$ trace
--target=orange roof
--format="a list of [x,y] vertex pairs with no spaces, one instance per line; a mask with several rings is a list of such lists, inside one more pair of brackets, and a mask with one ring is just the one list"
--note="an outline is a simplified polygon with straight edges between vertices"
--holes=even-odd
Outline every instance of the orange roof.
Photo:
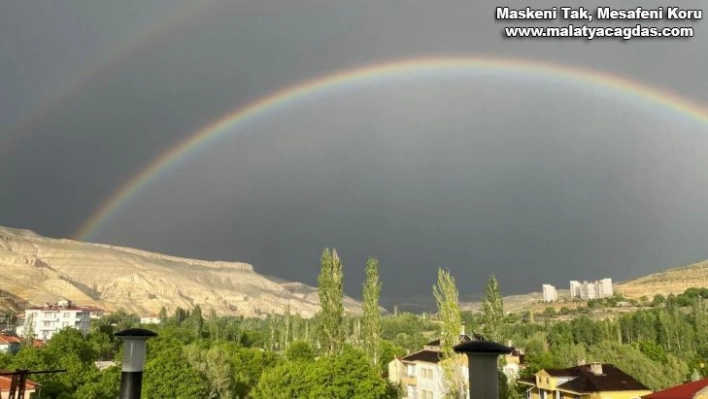
[[[0,378],[0,391],[5,391],[5,392],[9,391],[11,384],[12,377],[3,375]],[[29,391],[32,390],[36,390],[36,388],[41,387],[41,384],[30,380],[26,380],[26,384],[25,389]],[[0,370],[0,372],[5,372],[4,370]]]
[[4,344],[21,343],[21,339],[19,337],[11,335],[0,334],[0,344]]
[[692,399],[697,392],[706,387],[708,387],[708,379],[702,379],[702,380],[691,382],[659,391],[643,397],[644,399]]

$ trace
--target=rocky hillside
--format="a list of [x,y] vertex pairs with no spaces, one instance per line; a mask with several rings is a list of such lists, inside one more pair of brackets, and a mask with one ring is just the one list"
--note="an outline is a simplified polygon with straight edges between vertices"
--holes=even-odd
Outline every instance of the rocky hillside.
[[686,266],[673,268],[657,273],[623,282],[615,286],[615,292],[628,297],[637,298],[644,296],[651,298],[657,294],[665,295],[682,293],[687,289],[693,287],[708,287],[708,260]]
[[[176,257],[128,248],[86,243],[65,239],[46,238],[30,231],[0,227],[0,306],[14,308],[56,302],[62,299],[68,299],[79,305],[96,306],[109,310],[123,309],[143,315],[156,314],[164,305],[169,311],[181,307],[187,309],[199,304],[205,313],[213,309],[220,315],[238,315],[253,316],[284,312],[287,308],[306,317],[314,316],[319,307],[316,289],[303,284],[269,278],[256,273],[251,265],[237,262],[206,261]],[[349,313],[361,313],[361,305],[350,298],[346,298],[345,307]]]

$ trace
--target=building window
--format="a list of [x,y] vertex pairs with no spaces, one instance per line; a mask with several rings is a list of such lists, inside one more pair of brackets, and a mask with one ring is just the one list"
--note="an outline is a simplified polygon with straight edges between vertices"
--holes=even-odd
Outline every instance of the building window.
[[433,377],[433,373],[432,369],[426,368],[422,368],[422,378],[425,379],[432,379]]
[[407,388],[407,396],[411,398],[414,398],[415,396],[415,390],[414,386],[409,385]]
[[422,399],[433,399],[433,392],[428,390],[425,390],[421,389],[420,392],[419,398]]

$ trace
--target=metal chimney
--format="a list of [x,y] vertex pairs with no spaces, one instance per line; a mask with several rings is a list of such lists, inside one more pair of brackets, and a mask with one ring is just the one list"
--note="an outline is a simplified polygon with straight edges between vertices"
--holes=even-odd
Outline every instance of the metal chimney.
[[513,349],[498,343],[489,341],[470,341],[458,345],[454,347],[455,352],[466,354],[468,358],[469,374],[469,399],[499,399],[498,355],[510,354]]
[[146,351],[146,343],[147,339],[158,336],[157,333],[149,330],[136,328],[132,328],[116,332],[115,336],[124,340],[124,355],[122,365],[122,369],[120,391],[119,399],[140,399],[141,395],[143,374],[144,363]]

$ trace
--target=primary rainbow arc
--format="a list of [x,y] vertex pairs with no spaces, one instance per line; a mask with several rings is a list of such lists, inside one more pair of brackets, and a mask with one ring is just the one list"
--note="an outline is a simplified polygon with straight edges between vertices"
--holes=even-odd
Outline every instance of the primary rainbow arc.
[[396,61],[370,65],[337,73],[303,83],[269,95],[224,116],[191,134],[188,138],[178,143],[158,157],[119,188],[92,214],[75,235],[76,240],[89,240],[115,213],[144,187],[167,171],[169,167],[192,152],[207,145],[223,135],[238,131],[239,126],[259,117],[265,116],[286,105],[328,93],[334,92],[362,83],[414,74],[443,74],[457,71],[520,74],[525,77],[534,78],[543,77],[581,84],[589,87],[608,90],[611,95],[622,95],[628,99],[659,107],[696,120],[708,125],[708,110],[697,104],[669,92],[620,77],[575,67],[526,60],[483,57],[448,57],[444,58],[430,58]]

